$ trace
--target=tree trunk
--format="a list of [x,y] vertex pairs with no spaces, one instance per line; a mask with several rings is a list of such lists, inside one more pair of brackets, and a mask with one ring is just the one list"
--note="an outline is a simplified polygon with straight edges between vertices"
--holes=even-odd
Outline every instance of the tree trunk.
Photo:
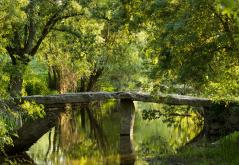
[[86,79],[83,77],[83,79],[82,77],[80,81],[79,92],[85,92],[85,83]]
[[101,69],[94,69],[93,73],[91,74],[89,80],[88,85],[86,91],[88,92],[89,91],[93,91],[94,88],[96,83],[97,83],[97,82],[99,78],[102,74],[103,70],[103,68],[99,68]]
[[57,66],[49,66],[48,69],[48,85],[49,89],[54,90],[56,90],[60,92],[60,81],[61,75],[59,69],[58,70]]
[[18,97],[21,96],[21,93],[23,81],[23,77],[26,65],[16,64],[14,65],[13,63],[12,68],[13,68],[10,73],[9,89],[10,95],[10,96],[14,97]]

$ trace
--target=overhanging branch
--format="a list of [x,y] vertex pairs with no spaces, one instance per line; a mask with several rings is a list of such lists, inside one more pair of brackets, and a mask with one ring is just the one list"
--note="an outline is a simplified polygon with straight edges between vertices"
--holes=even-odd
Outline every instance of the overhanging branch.
[[69,18],[83,15],[85,13],[73,13],[66,15],[62,15],[62,16],[59,14],[63,13],[67,6],[67,2],[63,7],[56,12],[49,18],[44,27],[39,38],[36,43],[36,44],[31,50],[29,54],[32,56],[34,56],[39,48],[40,46],[40,45],[45,38],[53,28],[56,24],[56,23],[65,19],[68,19]]

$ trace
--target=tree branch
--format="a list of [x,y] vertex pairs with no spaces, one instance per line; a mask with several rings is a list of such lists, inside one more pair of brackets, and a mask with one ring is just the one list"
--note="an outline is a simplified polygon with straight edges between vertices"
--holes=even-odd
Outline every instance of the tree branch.
[[31,0],[29,4],[26,12],[29,18],[29,25],[26,25],[25,30],[24,48],[24,53],[29,53],[32,47],[33,43],[36,33],[36,29],[34,19],[34,2],[32,1]]
[[62,20],[65,19],[72,17],[79,16],[79,15],[83,15],[83,13],[74,13],[67,15],[60,16],[64,11],[66,8],[68,4],[67,1],[58,11],[49,18],[44,27],[38,40],[37,41],[35,46],[33,47],[29,53],[32,56],[34,56],[38,49],[39,49],[40,45],[45,38],[48,34],[53,28],[57,22]]
[[55,28],[51,29],[53,30],[66,33],[73,35],[78,38],[81,38],[82,36],[81,32],[77,31],[74,30],[68,27],[64,26],[63,26],[59,28]]
[[37,41],[35,46],[31,49],[30,54],[32,56],[34,56],[37,51],[38,50],[40,45],[45,38],[52,28],[56,23],[57,21],[56,19],[59,13],[55,13],[47,22],[44,27],[41,33],[41,35]]
[[228,16],[224,16],[225,18],[225,20],[223,19],[223,15],[217,12],[215,8],[213,7],[215,6],[209,5],[209,9],[211,10],[213,14],[216,14],[214,15],[218,18],[222,25],[225,33],[226,33],[231,42],[232,48],[235,48],[235,44],[236,46],[235,41],[233,35],[233,33],[230,27],[229,22],[229,18]]
[[28,30],[29,31],[28,34],[28,38],[24,46],[24,51],[27,53],[29,53],[32,47],[34,39],[36,34],[36,30],[35,25],[32,18],[31,20],[30,18],[30,24]]

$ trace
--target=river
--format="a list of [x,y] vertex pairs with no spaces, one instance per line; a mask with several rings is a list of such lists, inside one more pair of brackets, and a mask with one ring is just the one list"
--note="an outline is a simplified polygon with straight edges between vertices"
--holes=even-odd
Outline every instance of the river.
[[192,107],[182,106],[170,106],[159,104],[150,103],[134,102],[135,111],[133,111],[133,119],[132,128],[130,136],[126,135],[122,133],[122,118],[124,118],[120,110],[118,101],[108,101],[106,102],[93,102],[89,104],[83,104],[72,107],[68,106],[65,111],[61,112],[58,117],[56,125],[45,134],[26,152],[30,161],[38,165],[45,164],[57,165],[61,164],[78,165],[89,164],[89,165],[134,164],[138,165],[145,164],[152,164],[156,160],[160,162],[160,157],[167,154],[176,153],[178,148],[188,143],[202,131],[203,121],[199,114],[192,110]]

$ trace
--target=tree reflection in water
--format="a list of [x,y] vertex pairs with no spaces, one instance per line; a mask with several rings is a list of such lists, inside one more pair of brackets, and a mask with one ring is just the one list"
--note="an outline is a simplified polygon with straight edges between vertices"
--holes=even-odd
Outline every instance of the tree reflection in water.
[[[99,103],[86,104],[76,105],[67,106],[65,112],[59,115],[57,125],[51,130],[46,134],[47,140],[43,140],[44,148],[48,146],[46,150],[44,156],[45,160],[45,164],[51,163],[56,164],[62,164],[60,163],[70,164],[73,162],[79,162],[77,163],[87,162],[91,164],[106,163],[112,164],[112,161],[118,163],[118,153],[119,133],[117,136],[117,132],[119,132],[119,113],[115,108],[115,102],[110,102],[105,104]],[[30,149],[29,154],[34,160],[40,161],[39,156],[34,153],[39,153],[40,139],[38,143]],[[111,124],[115,122],[117,124]],[[88,108],[93,107],[95,108]]]
[[[138,115],[137,118],[142,120],[136,120],[135,133],[136,141],[138,141],[137,146],[136,145],[138,155],[142,155],[142,157],[157,157],[161,155],[164,155],[177,152],[178,148],[191,142],[192,140],[197,138],[201,131],[203,131],[204,123],[203,118],[201,114],[201,108],[197,108],[185,106],[172,106],[157,104],[137,103],[136,109],[142,109],[142,115]],[[159,132],[159,134],[151,133],[153,132]],[[151,129],[148,129],[150,125]],[[138,132],[144,132],[143,134]]]
[[[135,103],[135,126],[134,123],[134,105],[132,101],[128,102],[121,102],[121,106],[117,106],[116,102],[112,101],[104,103],[94,102],[89,104],[67,105],[65,112],[59,115],[57,125],[39,140],[28,152],[29,156],[38,164],[124,164],[142,164],[149,156],[157,156],[161,154],[165,154],[176,151],[174,150],[183,145],[195,137],[203,128],[197,122],[198,116],[197,116],[189,111],[187,112],[191,115],[184,118],[176,117],[174,123],[171,119],[169,120],[165,117],[154,120],[143,120],[141,113],[142,113],[143,109],[155,109],[162,108],[160,104],[154,105],[156,104]],[[123,130],[125,126],[127,131]]]

